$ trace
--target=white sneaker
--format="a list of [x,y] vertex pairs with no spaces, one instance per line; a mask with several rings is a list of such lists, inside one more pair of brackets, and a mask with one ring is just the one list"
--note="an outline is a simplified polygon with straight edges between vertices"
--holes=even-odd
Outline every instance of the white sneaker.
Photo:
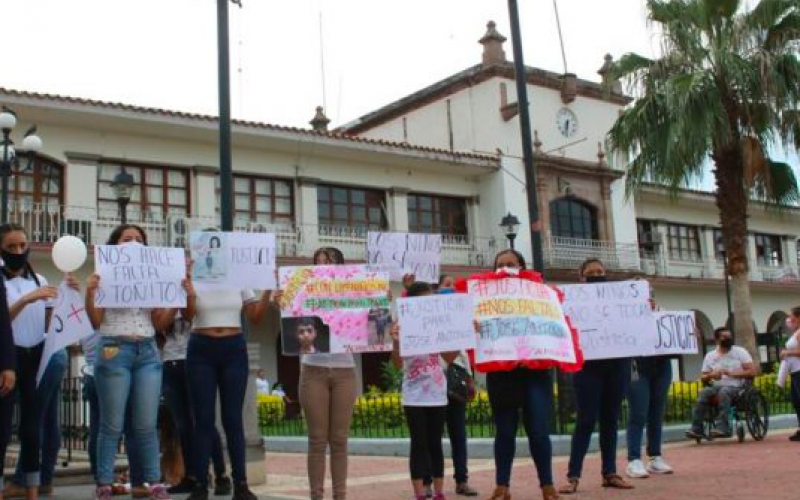
[[651,457],[648,463],[647,467],[647,471],[657,474],[669,474],[673,473],[673,469],[660,455],[655,457]]
[[645,478],[649,477],[648,471],[646,469],[641,459],[635,459],[637,460],[630,461],[627,467],[626,471],[626,475],[631,478]]

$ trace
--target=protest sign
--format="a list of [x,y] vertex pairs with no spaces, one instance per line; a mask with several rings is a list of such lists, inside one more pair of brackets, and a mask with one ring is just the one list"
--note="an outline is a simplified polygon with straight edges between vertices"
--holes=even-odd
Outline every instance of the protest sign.
[[101,279],[95,297],[95,306],[101,308],[155,308],[159,307],[182,308],[186,306],[186,295],[182,282],[186,276],[186,267],[184,249],[153,247],[134,243],[119,245],[95,245],[95,254],[96,270]]
[[273,233],[261,233],[196,231],[191,233],[190,238],[191,257],[193,262],[192,273],[193,283],[200,288],[207,287],[217,287],[243,289],[272,290],[276,288],[275,270],[276,248],[276,239]]
[[580,332],[580,343],[586,360],[653,355],[658,333],[650,302],[650,291],[649,284],[643,280],[626,281],[560,286],[565,295],[563,307],[572,324]]
[[698,343],[697,332],[695,324],[695,316],[693,311],[654,311],[653,314],[655,318],[658,335],[657,342],[654,346],[654,355],[698,354]]
[[94,331],[85,309],[83,295],[79,292],[62,283],[59,287],[58,294],[51,318],[43,352],[37,375],[37,386],[40,381],[52,356],[57,352],[65,347],[92,335]]
[[297,318],[317,318],[329,331],[329,352],[360,352],[391,351],[390,320],[389,279],[387,274],[373,271],[367,266],[336,265],[338,266],[285,267],[279,270],[280,287],[283,291],[281,302],[282,332],[284,342],[296,342],[286,337],[297,334]]
[[477,363],[497,361],[549,360],[570,363],[576,363],[575,346],[568,326],[565,320],[557,293],[548,286],[529,280],[518,278],[506,278],[493,280],[468,280],[468,289],[475,301],[475,315],[480,323],[476,352]]
[[474,307],[472,296],[461,294],[450,294],[419,297],[400,298],[397,302],[397,308],[400,331],[400,352],[403,357],[471,349],[476,346],[476,335],[473,321]]
[[391,233],[381,232],[369,232],[367,239],[367,262],[377,271],[389,272],[392,281],[401,281],[404,274],[414,274],[417,281],[437,284],[440,276],[440,268],[442,245],[441,235],[435,234]]

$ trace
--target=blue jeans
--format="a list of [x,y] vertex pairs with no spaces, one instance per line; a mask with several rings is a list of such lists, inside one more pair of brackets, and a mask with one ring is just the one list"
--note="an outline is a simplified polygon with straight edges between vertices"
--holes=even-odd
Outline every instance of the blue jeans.
[[496,486],[510,486],[510,477],[516,449],[516,437],[519,421],[520,407],[522,411],[523,424],[528,438],[529,449],[537,470],[540,486],[553,485],[552,468],[552,447],[549,432],[550,415],[553,405],[553,385],[550,371],[518,368],[508,372],[493,372],[487,374],[487,385],[496,431],[494,445],[494,454],[496,470]]
[[652,457],[661,456],[662,433],[665,407],[669,390],[672,380],[672,369],[670,357],[649,357],[647,358],[638,358],[634,361],[635,367],[630,385],[627,392],[629,407],[629,417],[627,431],[628,461],[641,459],[641,450],[644,427],[647,426],[647,456]]
[[580,478],[584,460],[590,444],[592,434],[599,420],[599,441],[601,453],[601,473],[604,477],[616,473],[616,457],[618,422],[624,394],[625,394],[630,376],[630,358],[591,360],[585,363],[583,369],[574,375],[573,382],[576,399],[577,414],[576,423],[572,438],[568,472],[568,478]]
[[[186,362],[182,360],[164,362],[163,375],[163,396],[168,409],[180,438],[183,459],[185,466],[185,476],[194,478],[204,474],[190,470],[194,460],[194,442],[196,438],[196,431],[190,404],[190,397],[186,367]],[[222,447],[221,438],[215,425],[213,432],[211,458],[213,465],[215,477],[223,477],[226,473],[226,467]]]
[[[61,435],[59,419],[59,411],[61,399],[61,383],[67,367],[68,357],[64,349],[53,354],[37,387],[37,395],[41,418],[40,447],[41,458],[40,479],[40,485],[51,485],[61,443]],[[13,482],[19,485],[27,486],[21,462],[16,467]]]
[[238,483],[246,483],[245,452],[245,438],[243,422],[243,411],[249,371],[249,361],[246,343],[243,335],[223,337],[211,337],[195,333],[191,335],[188,346],[186,363],[193,413],[195,417],[196,433],[194,452],[196,461],[195,469],[199,485],[207,485],[210,456],[212,451],[215,428],[215,415],[217,391],[220,396],[222,425],[225,431],[233,478]]
[[[100,421],[100,412],[94,377],[86,374],[83,378],[83,399],[88,402],[89,408],[89,427],[88,450],[91,471],[94,479],[97,480],[97,446]],[[123,430],[130,472],[129,473],[131,483],[135,485],[141,485],[144,481],[141,466],[141,462],[138,458],[131,424],[130,407],[126,411],[124,430]]]
[[162,376],[162,365],[154,339],[134,340],[102,336],[98,343],[94,378],[98,397],[100,420],[97,448],[97,483],[101,485],[111,485],[114,478],[114,463],[118,446],[125,424],[127,409],[130,405],[134,449],[138,452],[144,482],[157,483],[161,478],[157,422]]

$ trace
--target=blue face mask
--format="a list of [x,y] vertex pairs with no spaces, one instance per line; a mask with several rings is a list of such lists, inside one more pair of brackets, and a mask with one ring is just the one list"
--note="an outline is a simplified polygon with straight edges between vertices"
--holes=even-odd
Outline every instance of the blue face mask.
[[438,292],[440,294],[451,294],[455,293],[455,290],[451,288],[441,288],[443,289],[439,289]]

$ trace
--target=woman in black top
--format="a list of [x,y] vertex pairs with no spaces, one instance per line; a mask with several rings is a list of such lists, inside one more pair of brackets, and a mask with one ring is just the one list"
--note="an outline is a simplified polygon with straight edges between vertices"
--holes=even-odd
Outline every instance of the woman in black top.
[[14,404],[13,391],[16,381],[15,370],[16,366],[15,347],[12,332],[4,279],[0,275],[0,500],[3,500],[3,482],[6,448],[10,438],[12,414]]

